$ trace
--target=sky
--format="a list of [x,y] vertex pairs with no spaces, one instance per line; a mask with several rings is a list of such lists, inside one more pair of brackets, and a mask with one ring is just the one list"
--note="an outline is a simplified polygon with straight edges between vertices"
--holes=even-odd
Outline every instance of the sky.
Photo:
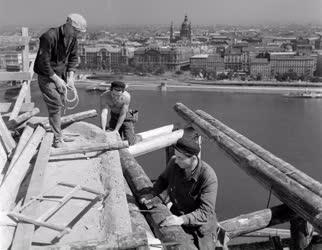
[[47,27],[59,25],[65,22],[66,16],[70,13],[80,13],[87,19],[88,27],[130,24],[138,25],[147,24],[170,24],[172,20],[175,25],[179,25],[183,20],[185,14],[187,14],[190,21],[194,24],[242,24],[246,25],[253,24],[294,23],[300,24],[313,23],[317,23],[322,24],[322,0],[50,0],[0,0],[0,28],[3,26],[14,26]]

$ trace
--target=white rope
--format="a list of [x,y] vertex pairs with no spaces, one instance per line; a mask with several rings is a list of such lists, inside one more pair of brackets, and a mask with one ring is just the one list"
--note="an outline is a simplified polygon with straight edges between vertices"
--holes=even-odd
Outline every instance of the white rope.
[[[63,87],[64,89],[64,98],[66,102],[66,103],[65,107],[69,110],[71,110],[77,107],[78,103],[79,103],[79,99],[78,95],[77,90],[74,85],[72,86],[68,85],[64,85]],[[70,99],[68,99],[68,92],[69,90],[73,93],[73,97]],[[68,106],[69,103],[74,103],[75,101],[75,104],[71,106]]]

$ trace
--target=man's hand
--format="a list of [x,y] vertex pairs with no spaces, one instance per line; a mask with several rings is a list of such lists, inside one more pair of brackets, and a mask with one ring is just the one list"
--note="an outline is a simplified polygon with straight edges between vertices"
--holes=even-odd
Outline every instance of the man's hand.
[[179,216],[174,215],[170,215],[172,216],[168,216],[165,220],[162,221],[160,225],[161,227],[174,226],[181,226],[184,222],[183,218]]
[[66,85],[65,81],[57,75],[55,73],[51,78],[55,83],[57,91],[61,94],[64,94],[65,93]]
[[150,209],[154,207],[155,199],[154,201],[155,196],[152,194],[145,194],[147,195],[143,195],[139,200],[139,202],[143,205],[148,209]]

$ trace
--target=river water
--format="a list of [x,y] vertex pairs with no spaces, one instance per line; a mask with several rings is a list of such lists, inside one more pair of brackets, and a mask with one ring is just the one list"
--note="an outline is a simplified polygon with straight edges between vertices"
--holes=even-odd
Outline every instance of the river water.
[[[289,98],[277,95],[259,94],[243,94],[208,92],[171,92],[163,93],[156,91],[138,91],[131,91],[132,100],[131,107],[139,110],[139,120],[136,126],[136,131],[140,132],[169,124],[180,126],[184,124],[180,117],[174,112],[173,107],[176,102],[181,102],[193,110],[201,109],[209,113],[232,128],[241,133],[273,153],[321,182],[322,178],[321,164],[322,160],[322,155],[320,151],[322,147],[322,99],[305,99]],[[269,192],[263,188],[237,166],[233,162],[216,144],[203,139],[202,158],[214,168],[218,177],[219,185],[217,200],[217,212],[220,220],[233,217],[246,213],[265,208],[269,197]],[[165,150],[160,150],[137,158],[137,159],[151,179],[155,179],[165,167]],[[79,89],[79,95],[81,102],[73,112],[95,109],[99,110],[99,92],[87,92],[83,89]],[[36,83],[32,88],[32,99],[41,110],[41,115],[45,116],[47,112]],[[273,197],[269,205],[275,205],[281,203]],[[99,125],[99,117],[87,121]]]

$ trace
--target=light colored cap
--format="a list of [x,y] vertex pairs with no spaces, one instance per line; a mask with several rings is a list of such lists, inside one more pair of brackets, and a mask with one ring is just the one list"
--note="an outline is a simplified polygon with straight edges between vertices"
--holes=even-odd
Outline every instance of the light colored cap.
[[85,19],[82,15],[75,13],[71,13],[73,14],[69,14],[67,18],[67,21],[70,20],[73,27],[79,31],[82,32],[86,32],[87,23]]

